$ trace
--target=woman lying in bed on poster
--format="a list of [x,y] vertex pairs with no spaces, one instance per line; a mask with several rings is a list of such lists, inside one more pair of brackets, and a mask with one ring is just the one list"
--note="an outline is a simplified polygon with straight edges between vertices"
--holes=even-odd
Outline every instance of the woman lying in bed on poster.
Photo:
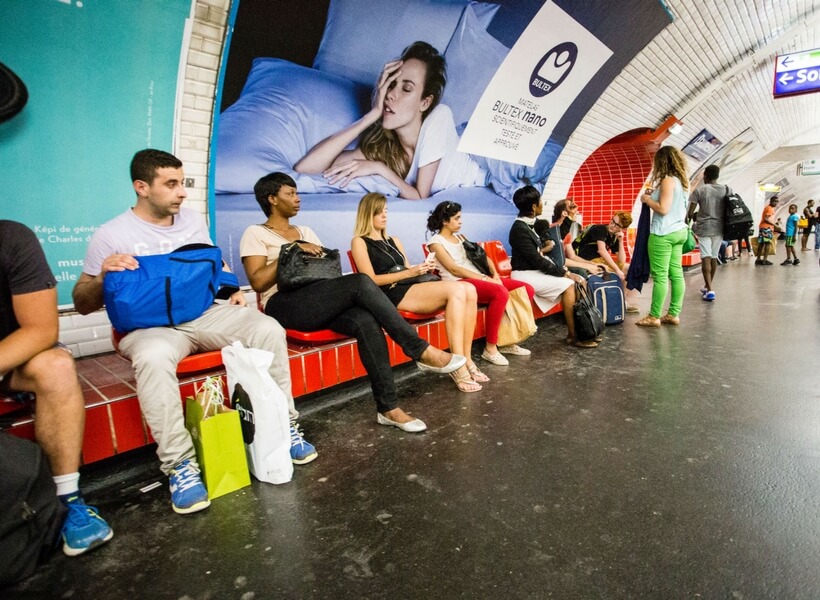
[[[444,57],[428,43],[419,41],[406,48],[400,59],[386,64],[374,92],[372,107],[362,118],[314,146],[293,168],[300,173],[324,175],[332,185],[343,187],[358,176],[379,175],[399,188],[399,197],[407,199],[426,198],[441,190],[458,186],[486,186],[488,175],[468,154],[457,151],[458,139],[450,108],[439,103],[446,83],[446,67]],[[352,150],[344,150],[358,138],[358,146]]]

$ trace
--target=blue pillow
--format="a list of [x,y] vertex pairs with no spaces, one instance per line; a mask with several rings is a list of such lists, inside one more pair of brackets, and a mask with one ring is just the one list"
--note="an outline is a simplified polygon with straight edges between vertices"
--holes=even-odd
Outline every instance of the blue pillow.
[[219,193],[250,193],[259,178],[273,171],[283,171],[293,175],[301,191],[308,192],[326,191],[377,192],[396,195],[398,189],[380,177],[372,176],[357,179],[345,189],[329,185],[323,177],[295,174],[291,167],[315,144],[358,119],[370,105],[370,89],[342,78],[278,59],[256,58],[239,100],[221,114],[216,144],[215,190]]
[[527,185],[532,185],[541,191],[558,157],[563,150],[563,146],[549,139],[540,153],[535,164],[531,167],[501,160],[472,155],[481,167],[489,172],[489,183],[497,194],[512,202],[512,197],[516,190]]
[[[454,122],[459,130],[467,122],[487,86],[507,55],[509,50],[486,31],[486,25],[476,12],[482,12],[484,17],[492,18],[498,10],[498,5],[490,4],[482,4],[473,2],[466,7],[453,36],[445,52],[448,78],[441,103],[448,105],[453,113]],[[487,7],[492,7],[488,12]]]
[[[321,44],[313,65],[317,69],[351,79],[356,82],[373,87],[386,63],[400,56],[404,48],[417,40],[426,41],[441,52],[446,48],[455,30],[464,7],[469,3],[465,0],[331,0],[326,24]],[[488,26],[497,9],[497,4],[485,4],[476,13],[485,21],[484,27]]]

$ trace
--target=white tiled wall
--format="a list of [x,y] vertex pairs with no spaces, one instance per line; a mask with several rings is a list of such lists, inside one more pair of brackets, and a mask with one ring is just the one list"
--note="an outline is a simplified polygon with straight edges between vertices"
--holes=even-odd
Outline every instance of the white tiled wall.
[[[545,197],[551,201],[564,197],[578,168],[595,149],[618,134],[637,128],[657,128],[670,113],[684,122],[683,131],[665,142],[681,148],[705,127],[725,143],[751,126],[761,143],[753,152],[755,160],[799,138],[806,132],[815,131],[813,144],[820,142],[820,94],[811,94],[774,100],[772,96],[775,56],[820,47],[820,0],[665,0],[676,19],[638,54],[611,84],[576,130],[556,163],[545,189]],[[748,199],[753,198],[757,182],[791,176],[794,194],[805,199],[818,196],[816,177],[793,178],[796,159],[779,160],[776,153],[770,160],[763,160],[742,171],[728,183]]]

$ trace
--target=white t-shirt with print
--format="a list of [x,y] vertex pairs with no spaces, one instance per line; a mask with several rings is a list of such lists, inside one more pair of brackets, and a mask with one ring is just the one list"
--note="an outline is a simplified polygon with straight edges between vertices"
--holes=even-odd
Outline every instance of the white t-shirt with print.
[[83,266],[83,272],[96,277],[101,271],[102,264],[107,257],[113,254],[127,254],[141,256],[167,254],[185,245],[197,243],[213,245],[204,217],[195,210],[181,207],[171,226],[162,226],[150,223],[135,215],[132,208],[102,225],[93,235],[87,251]]
[[459,142],[450,108],[440,103],[423,121],[412,163],[405,181],[412,185],[416,184],[419,168],[436,161],[440,160],[431,191],[431,195],[439,191],[453,187],[468,186],[482,187],[486,185],[487,174],[467,153],[459,152],[457,148]]

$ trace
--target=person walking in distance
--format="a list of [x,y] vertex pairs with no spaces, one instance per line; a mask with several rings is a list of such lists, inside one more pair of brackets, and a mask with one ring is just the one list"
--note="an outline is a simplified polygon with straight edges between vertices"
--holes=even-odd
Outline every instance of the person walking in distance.
[[713,301],[717,298],[713,288],[714,278],[716,274],[719,254],[723,240],[724,213],[727,188],[717,183],[720,172],[719,165],[712,164],[705,168],[703,183],[693,191],[689,198],[689,206],[687,216],[687,222],[691,222],[697,213],[693,230],[698,237],[704,285],[700,290],[704,301]]

